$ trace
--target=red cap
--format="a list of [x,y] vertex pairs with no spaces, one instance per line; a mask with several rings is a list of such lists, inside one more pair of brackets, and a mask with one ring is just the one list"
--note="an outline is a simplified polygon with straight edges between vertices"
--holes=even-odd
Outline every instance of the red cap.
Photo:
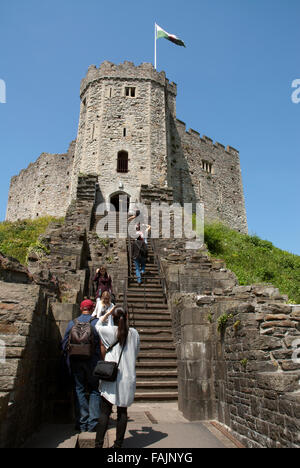
[[92,311],[94,309],[95,305],[91,300],[84,300],[81,304],[80,309],[82,310],[86,309],[90,311]]

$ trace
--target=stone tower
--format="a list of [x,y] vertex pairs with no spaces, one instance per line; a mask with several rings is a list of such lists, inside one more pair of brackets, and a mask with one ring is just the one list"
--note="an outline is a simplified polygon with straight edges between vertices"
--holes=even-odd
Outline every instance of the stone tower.
[[80,87],[80,114],[77,138],[70,146],[68,153],[61,155],[50,155],[45,153],[18,176],[12,177],[7,210],[7,221],[49,215],[64,216],[72,200],[76,198],[78,175],[93,175],[97,177],[97,202],[111,203],[118,209],[119,194],[126,195],[129,208],[141,201],[141,192],[150,194],[154,199],[158,189],[168,188],[174,202],[182,204],[204,202],[206,221],[220,221],[241,232],[247,233],[247,222],[240,165],[239,152],[230,146],[225,146],[191,129],[187,131],[185,123],[176,118],[177,85],[168,80],[164,72],[157,72],[151,63],[143,63],[139,67],[128,61],[118,65],[106,61],[98,68],[91,66]]
[[167,185],[168,169],[168,146],[167,129],[168,114],[176,115],[176,85],[167,80],[164,72],[157,73],[151,64],[145,63],[136,68],[130,61],[117,66],[109,62],[104,62],[98,70],[94,65],[90,67],[86,77],[82,82],[80,94],[81,102],[79,125],[72,177],[72,197],[76,195],[76,187],[79,174],[97,174],[99,178],[100,200],[109,202],[120,193],[127,194],[131,203],[139,202],[141,185],[150,185],[163,187]]

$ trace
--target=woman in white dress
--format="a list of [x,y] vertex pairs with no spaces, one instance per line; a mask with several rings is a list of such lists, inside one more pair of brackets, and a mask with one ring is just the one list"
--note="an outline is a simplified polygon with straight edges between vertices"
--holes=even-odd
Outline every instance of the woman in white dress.
[[[126,431],[128,418],[127,413],[127,408],[133,403],[136,389],[136,361],[140,346],[140,338],[138,332],[134,329],[128,327],[128,316],[122,307],[117,307],[100,317],[96,327],[103,345],[107,349],[117,343],[105,356],[106,361],[118,362],[123,348],[123,352],[119,366],[118,375],[115,382],[100,381],[101,406],[101,410],[96,439],[96,448],[103,448],[104,439],[108,426],[109,419],[113,405],[117,405],[117,421],[116,440],[114,444],[114,448],[121,448],[123,443]],[[114,322],[114,326],[105,326],[104,323],[111,315]]]

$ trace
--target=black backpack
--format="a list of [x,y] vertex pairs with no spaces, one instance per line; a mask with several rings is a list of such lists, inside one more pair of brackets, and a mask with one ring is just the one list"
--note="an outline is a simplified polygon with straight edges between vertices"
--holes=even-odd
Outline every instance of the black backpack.
[[85,358],[87,359],[92,357],[95,350],[95,346],[94,331],[91,322],[96,319],[93,317],[88,322],[84,323],[76,319],[74,321],[74,325],[71,330],[69,335],[68,348],[68,352],[70,357],[75,358]]
[[137,253],[137,258],[142,258],[146,260],[147,260],[148,254],[148,249],[147,244],[143,241],[137,240],[135,241],[138,254]]

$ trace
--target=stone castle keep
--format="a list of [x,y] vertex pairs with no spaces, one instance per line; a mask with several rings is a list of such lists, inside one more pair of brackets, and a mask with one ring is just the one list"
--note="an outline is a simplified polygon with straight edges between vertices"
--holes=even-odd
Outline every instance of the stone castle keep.
[[206,221],[219,220],[244,233],[248,231],[238,150],[228,146],[227,148],[205,136],[201,137],[195,130],[186,131],[186,125],[176,118],[176,104],[177,84],[168,81],[164,72],[158,73],[149,62],[136,67],[130,61],[117,66],[109,62],[103,62],[99,69],[92,65],[81,84],[80,93],[81,104],[77,140],[71,143],[67,154],[54,155],[43,153],[36,162],[11,180],[6,220],[11,221],[48,215],[65,216],[71,201],[75,199],[79,175],[92,174],[98,177],[97,201],[117,205],[118,194],[126,194],[131,208],[141,200],[141,186],[171,188],[173,201],[179,203],[204,202]]
[[[236,275],[228,269],[224,261],[210,255],[205,245],[198,249],[188,249],[186,239],[172,236],[168,239],[149,237],[149,254],[142,286],[137,285],[132,254],[132,240],[119,229],[116,236],[103,239],[96,228],[105,216],[96,211],[100,202],[110,203],[119,209],[119,194],[126,195],[131,209],[138,201],[148,206],[151,202],[184,203],[204,202],[206,221],[218,220],[246,234],[247,226],[239,154],[235,149],[217,143],[193,130],[186,131],[186,125],[176,118],[176,85],[168,81],[163,72],[157,73],[151,64],[143,64],[138,67],[129,62],[120,65],[104,62],[99,69],[92,65],[81,85],[81,105],[78,134],[66,154],[42,154],[37,161],[12,179],[7,210],[7,221],[52,215],[65,218],[51,223],[39,240],[38,248],[29,249],[27,267],[0,253],[0,448],[28,447],[31,436],[47,424],[54,424],[59,439],[60,427],[74,422],[74,407],[71,389],[62,375],[61,342],[69,322],[80,315],[79,305],[84,298],[95,299],[94,276],[100,265],[106,265],[111,276],[116,300],[128,311],[129,323],[140,333],[141,347],[136,366],[137,384],[134,402],[141,404],[175,402],[186,421],[204,421],[207,429],[227,431],[247,448],[300,448],[300,305],[293,305],[272,284],[239,285]],[[129,430],[136,434],[140,423],[154,433],[162,427],[160,416],[130,412]],[[94,441],[81,434],[73,438],[74,447],[85,448]],[[145,446],[147,433],[139,440]]]

